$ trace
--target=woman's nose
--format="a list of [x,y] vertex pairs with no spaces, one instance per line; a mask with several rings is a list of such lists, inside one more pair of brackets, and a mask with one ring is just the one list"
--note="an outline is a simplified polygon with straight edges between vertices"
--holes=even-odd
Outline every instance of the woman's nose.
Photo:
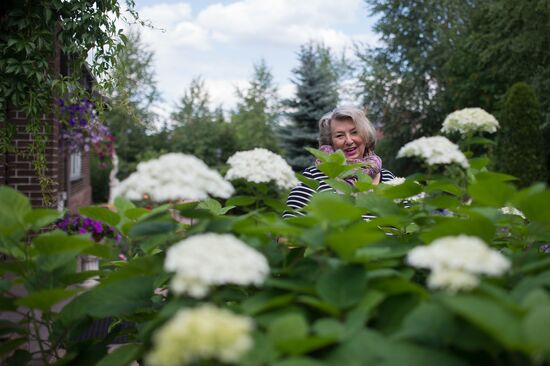
[[353,143],[353,141],[351,137],[351,135],[346,135],[345,138],[345,143],[348,144],[348,145]]

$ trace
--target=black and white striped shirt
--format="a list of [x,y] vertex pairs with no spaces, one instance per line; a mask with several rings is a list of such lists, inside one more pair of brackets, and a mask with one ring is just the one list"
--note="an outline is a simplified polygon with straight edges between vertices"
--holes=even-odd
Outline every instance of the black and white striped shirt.
[[[293,209],[293,211],[285,211],[283,214],[283,218],[288,218],[297,216],[297,214],[304,215],[301,211],[310,201],[313,194],[317,192],[321,192],[330,191],[334,192],[334,188],[328,185],[324,180],[329,178],[315,166],[307,167],[302,174],[304,177],[318,181],[320,186],[315,190],[301,183],[300,183],[295,187],[290,192],[286,202],[288,207]],[[395,178],[394,174],[388,170],[382,168],[381,173],[380,182],[386,182]],[[362,215],[365,220],[375,216],[370,215]]]

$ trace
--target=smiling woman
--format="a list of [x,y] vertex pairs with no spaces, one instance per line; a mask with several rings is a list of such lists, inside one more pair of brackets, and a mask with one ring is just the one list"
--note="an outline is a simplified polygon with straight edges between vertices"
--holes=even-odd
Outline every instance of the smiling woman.
[[[372,177],[374,184],[390,181],[396,177],[391,172],[382,168],[382,162],[379,156],[374,153],[374,149],[376,142],[376,131],[362,110],[355,107],[340,107],[325,115],[319,120],[319,149],[327,153],[333,153],[337,150],[343,150],[348,164],[363,163],[362,171]],[[317,168],[318,161],[315,166],[308,167],[302,173],[304,177],[318,181],[319,185],[315,190],[301,183],[292,189],[287,200],[287,206],[295,211],[285,211],[283,217],[287,218],[296,216],[309,202],[313,194],[317,192],[334,191],[332,187],[324,181],[329,178]],[[344,178],[347,183],[354,186],[358,178],[354,175]]]

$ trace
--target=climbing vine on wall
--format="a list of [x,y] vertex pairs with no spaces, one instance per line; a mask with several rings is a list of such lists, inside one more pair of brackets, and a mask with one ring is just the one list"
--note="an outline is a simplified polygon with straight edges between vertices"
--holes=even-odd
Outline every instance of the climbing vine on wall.
[[[46,198],[52,182],[48,179],[46,172],[45,145],[45,124],[42,116],[50,116],[55,107],[54,98],[61,97],[74,103],[80,101],[85,97],[101,102],[97,97],[102,92],[109,92],[114,86],[108,72],[114,67],[117,53],[123,48],[126,38],[117,20],[143,23],[138,17],[133,0],[125,0],[122,4],[115,0],[73,0],[69,1],[57,0],[7,0],[0,3],[0,126],[0,154],[12,150],[10,142],[13,136],[13,127],[6,113],[8,107],[14,108],[24,113],[27,118],[26,132],[30,133],[33,141],[24,151],[12,151],[32,158],[34,168],[39,178],[42,191]],[[56,56],[57,49],[65,56],[66,63],[65,68],[70,71],[62,74],[54,72],[52,66]],[[93,93],[81,83],[82,72],[86,69],[94,76],[97,82]]]

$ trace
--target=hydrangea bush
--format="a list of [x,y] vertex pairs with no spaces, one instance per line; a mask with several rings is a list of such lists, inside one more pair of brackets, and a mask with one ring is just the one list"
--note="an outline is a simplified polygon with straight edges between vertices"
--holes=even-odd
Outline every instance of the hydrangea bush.
[[[418,157],[429,160],[437,154],[436,164],[452,164],[465,172],[465,185],[444,174],[420,174],[377,186],[359,172],[357,184],[352,187],[338,179],[350,169],[336,156],[315,155],[323,162],[319,165],[338,194],[326,192],[315,195],[306,209],[306,215],[284,220],[280,216],[285,203],[233,194],[227,182],[193,158],[180,156],[153,161],[130,183],[136,195],[119,195],[112,209],[100,207],[80,208],[80,214],[114,228],[121,237],[121,244],[108,238],[98,243],[86,235],[71,234],[51,228],[62,214],[52,210],[32,209],[26,197],[6,187],[0,188],[0,251],[9,257],[2,265],[2,312],[13,316],[1,322],[3,341],[0,358],[7,364],[49,364],[130,365],[134,361],[153,366],[204,364],[273,365],[283,366],[376,365],[438,366],[443,365],[544,365],[550,363],[550,259],[543,249],[550,240],[550,190],[541,183],[521,190],[514,185],[514,177],[488,170],[489,159],[480,155],[467,159],[448,142],[423,146],[417,141]],[[99,271],[75,273],[75,262],[78,255],[93,255],[102,259]],[[106,334],[88,334],[93,320],[111,322]],[[126,197],[141,200],[144,193],[158,201],[151,209],[140,207]],[[247,182],[251,192],[267,192],[277,188],[270,183]],[[79,286],[87,277],[98,277],[98,285],[90,289]],[[124,344],[113,349],[112,343],[122,335]],[[118,260],[122,249],[126,248],[127,261]],[[361,217],[367,213],[376,216],[368,222]],[[257,204],[254,209],[240,210],[253,202]],[[303,184],[315,184],[298,175]],[[215,178],[207,184],[205,175]],[[287,194],[279,189],[277,198]]]

